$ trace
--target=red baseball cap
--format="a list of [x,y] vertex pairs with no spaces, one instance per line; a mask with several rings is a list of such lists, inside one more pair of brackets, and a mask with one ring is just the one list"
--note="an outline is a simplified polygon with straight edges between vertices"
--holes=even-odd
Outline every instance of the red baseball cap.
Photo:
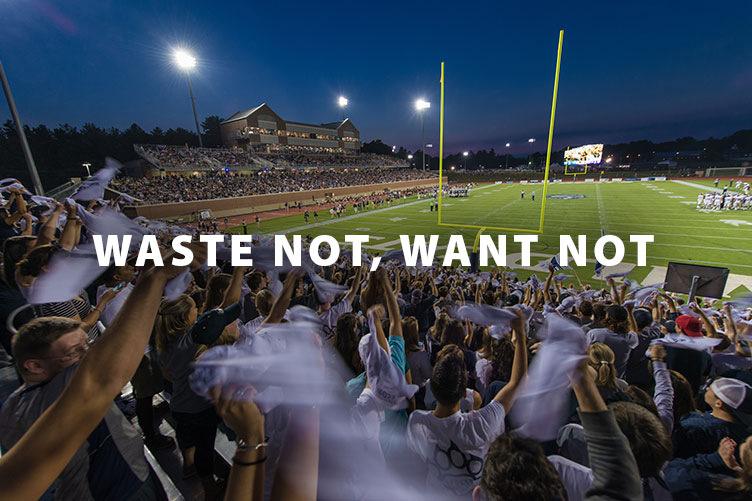
[[693,337],[703,337],[702,329],[703,325],[700,319],[689,315],[682,315],[677,317],[675,321],[677,325],[681,327],[682,331],[688,336]]

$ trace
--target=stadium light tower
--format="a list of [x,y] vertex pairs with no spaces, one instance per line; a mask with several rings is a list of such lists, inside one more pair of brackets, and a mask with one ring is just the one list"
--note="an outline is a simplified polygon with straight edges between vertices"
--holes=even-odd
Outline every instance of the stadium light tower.
[[463,155],[464,159],[464,169],[467,170],[467,158],[469,154],[469,152],[468,151],[464,151],[462,155]]
[[90,168],[92,164],[87,162],[88,163],[83,163],[82,166],[86,168],[87,172],[87,176],[90,177],[91,177]]
[[508,148],[510,147],[510,143],[508,141],[505,145],[505,148],[507,148],[506,153],[506,164],[505,169],[509,170],[508,169],[508,158],[509,160]]
[[422,169],[424,172],[426,167],[425,160],[425,141],[424,118],[424,110],[430,108],[430,102],[426,101],[423,99],[418,99],[415,103],[415,108],[420,114],[421,119],[422,141]]
[[185,50],[179,49],[174,52],[174,57],[176,65],[185,72],[187,79],[194,117],[196,129],[199,141],[199,146],[203,148],[203,143],[196,111],[194,95],[192,90],[192,86],[190,78],[190,70],[196,66],[196,58],[191,54]]
[[[534,138],[529,138],[528,141],[529,144],[535,143],[536,139]],[[528,166],[530,166],[532,162],[530,160],[528,163]],[[528,157],[529,160],[530,156],[531,154],[532,156],[532,151],[531,153]]]
[[338,105],[341,107],[342,111],[342,117],[344,123],[345,117],[345,108],[348,104],[348,100],[345,96],[340,96],[338,99]]
[[44,192],[38,172],[30,149],[28,144],[23,125],[20,119],[11,91],[10,87],[1,62],[0,63],[0,79],[13,120],[16,126],[19,139],[24,156],[34,187],[36,194],[42,196]]

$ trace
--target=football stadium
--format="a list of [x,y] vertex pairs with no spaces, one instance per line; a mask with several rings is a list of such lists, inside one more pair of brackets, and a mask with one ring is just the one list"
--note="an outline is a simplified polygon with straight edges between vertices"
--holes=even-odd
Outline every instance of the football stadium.
[[71,2],[0,2],[0,78],[7,107],[0,109],[0,491],[1,500],[301,500],[650,500],[752,500],[752,112],[747,5],[704,6],[704,10],[602,6],[447,6],[424,3],[398,6],[244,5]]

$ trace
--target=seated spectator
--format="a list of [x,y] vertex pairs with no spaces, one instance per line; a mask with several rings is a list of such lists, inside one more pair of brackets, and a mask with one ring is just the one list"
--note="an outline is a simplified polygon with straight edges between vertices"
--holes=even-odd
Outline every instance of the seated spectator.
[[752,387],[738,380],[727,378],[719,378],[714,381],[705,392],[704,399],[711,411],[706,413],[692,412],[682,417],[676,425],[673,436],[674,450],[675,457],[686,458],[699,454],[708,454],[714,452],[722,438],[729,437],[737,443],[742,443],[750,433],[749,427],[752,423]]

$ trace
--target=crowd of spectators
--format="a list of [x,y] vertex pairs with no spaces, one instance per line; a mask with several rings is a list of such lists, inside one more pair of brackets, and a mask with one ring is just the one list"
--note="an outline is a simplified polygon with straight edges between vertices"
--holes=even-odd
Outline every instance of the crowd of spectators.
[[265,170],[248,176],[222,172],[213,174],[183,176],[169,175],[164,177],[122,178],[113,180],[111,185],[114,189],[129,195],[147,204],[178,202],[277,193],[302,191],[427,179],[435,178],[435,174],[411,169],[384,168],[384,169],[312,170]]
[[[345,252],[330,266],[274,264],[270,238],[255,236],[254,269],[229,264],[229,248],[208,253],[204,244],[191,243],[191,264],[175,265],[169,239],[189,230],[146,220],[130,221],[110,205],[47,202],[49,211],[31,219],[31,203],[21,188],[12,187],[2,203],[2,327],[15,307],[31,303],[34,319],[13,319],[14,332],[2,331],[3,356],[12,356],[20,378],[19,387],[0,407],[0,491],[5,499],[163,499],[162,486],[142,450],[174,447],[173,439],[157,431],[151,397],[169,387],[171,412],[185,476],[198,475],[206,498],[243,499],[328,499],[743,500],[752,498],[752,297],[724,303],[697,298],[691,303],[663,291],[663,284],[640,285],[621,276],[606,276],[608,288],[594,289],[557,270],[556,260],[542,262],[543,281],[534,274],[524,280],[502,268],[477,273],[449,266],[406,267],[400,253],[388,252],[371,272],[370,256]],[[161,236],[165,266],[133,265],[135,258],[101,268],[91,251],[93,234],[137,236],[153,230]],[[237,448],[226,479],[215,469],[214,442],[222,420]],[[112,402],[130,379],[134,387],[142,437]],[[216,253],[216,266],[205,263]]]
[[408,161],[395,157],[370,153],[346,154],[344,150],[324,151],[320,148],[300,146],[276,145],[274,149],[247,151],[241,148],[226,149],[222,148],[197,148],[178,146],[154,145],[134,145],[135,151],[146,160],[167,171],[216,170],[251,170],[268,167],[292,168],[350,167],[355,168],[378,167],[408,167]]

